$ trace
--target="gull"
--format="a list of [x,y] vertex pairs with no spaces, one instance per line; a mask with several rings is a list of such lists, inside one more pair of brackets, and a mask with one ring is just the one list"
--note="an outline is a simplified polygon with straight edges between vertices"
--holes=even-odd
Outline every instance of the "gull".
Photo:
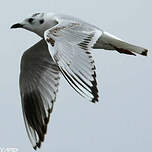
[[47,127],[56,97],[58,90],[59,81],[61,73],[74,90],[82,96],[86,98],[93,103],[97,102],[99,97],[98,93],[96,77],[96,70],[94,61],[90,52],[94,49],[101,49],[115,51],[126,54],[131,55],[136,55],[136,53],[147,57],[148,50],[141,47],[130,44],[108,33],[97,27],[79,19],[71,16],[61,14],[51,13],[36,13],[31,16],[25,19],[21,22],[13,25],[11,28],[22,28],[35,33],[42,38],[39,42],[24,52],[21,60],[20,79],[20,92],[21,96],[22,106],[23,115],[27,133],[31,143],[34,149],[40,148],[41,144],[44,140],[45,135],[47,131]]

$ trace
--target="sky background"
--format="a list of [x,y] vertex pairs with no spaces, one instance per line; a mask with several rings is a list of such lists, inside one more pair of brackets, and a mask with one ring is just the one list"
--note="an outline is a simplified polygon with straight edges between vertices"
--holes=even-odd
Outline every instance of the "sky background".
[[0,29],[1,36],[0,63],[0,147],[15,147],[19,149],[19,152],[33,152],[33,150],[26,133],[22,114],[19,90],[19,76],[20,60],[24,51],[40,40],[38,36],[24,30],[9,30],[11,25],[22,20],[31,14],[38,12],[54,12],[68,14],[78,17],[103,29],[127,41],[137,45],[142,46],[150,50],[147,57],[139,56],[128,56],[113,52],[101,50],[95,50],[93,54],[96,64],[96,68],[98,85],[100,98],[98,104],[92,104],[77,94],[62,77],[60,81],[60,85],[54,110],[50,121],[46,138],[41,151],[50,152],[109,152],[152,152],[152,52],[152,21],[151,17],[152,11],[151,7],[152,3],[150,0],[126,0],[128,1],[117,0],[113,1],[109,0],[60,0],[47,0],[43,1],[33,0],[25,0],[27,1],[16,0],[12,1],[6,0],[1,2],[0,9],[1,18]]

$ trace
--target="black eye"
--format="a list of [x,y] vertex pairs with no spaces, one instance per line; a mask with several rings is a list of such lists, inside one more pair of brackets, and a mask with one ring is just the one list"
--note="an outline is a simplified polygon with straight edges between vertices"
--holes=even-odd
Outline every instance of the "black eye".
[[30,23],[32,23],[34,19],[33,18],[29,18],[28,21]]
[[44,22],[44,20],[42,18],[39,22],[41,23],[39,24],[43,24]]

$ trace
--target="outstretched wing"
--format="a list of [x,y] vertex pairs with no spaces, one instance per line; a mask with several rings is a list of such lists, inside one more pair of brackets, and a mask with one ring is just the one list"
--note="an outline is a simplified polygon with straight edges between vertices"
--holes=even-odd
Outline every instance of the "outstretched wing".
[[64,20],[60,20],[58,24],[54,27],[46,31],[44,35],[46,41],[47,41],[49,48],[50,53],[55,62],[58,64],[62,73],[71,86],[81,95],[88,98],[90,101],[94,102],[98,101],[98,92],[96,78],[95,66],[94,61],[90,52],[91,48],[93,45],[97,40],[100,34],[95,31],[91,28],[89,26],[87,27],[82,24],[75,22]]
[[59,69],[58,67],[51,57],[49,53],[47,45],[45,41],[46,40],[42,40],[26,51],[23,55],[21,62],[20,84],[20,88],[22,104],[23,113],[26,129],[30,140],[32,144],[34,149],[39,148],[40,148],[42,140],[43,141],[44,141],[44,137],[46,133],[47,129],[47,125],[49,121],[50,115],[52,111],[54,102],[56,98],[56,94],[58,90],[59,78]]

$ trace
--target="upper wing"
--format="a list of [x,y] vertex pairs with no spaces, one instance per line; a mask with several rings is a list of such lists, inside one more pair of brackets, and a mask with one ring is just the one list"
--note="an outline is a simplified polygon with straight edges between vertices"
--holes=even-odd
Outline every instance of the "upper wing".
[[94,61],[92,57],[90,52],[91,48],[98,38],[101,33],[98,33],[92,28],[83,24],[76,22],[69,21],[63,20],[65,21],[60,21],[59,24],[45,32],[44,37],[48,44],[50,53],[52,57],[59,66],[62,73],[66,79],[75,90],[81,95],[88,98],[90,101],[94,102],[98,101],[98,92],[96,79],[95,66]]
[[44,135],[46,134],[48,121],[49,123],[50,114],[52,111],[54,102],[56,98],[56,94],[58,90],[59,78],[59,69],[55,62],[52,59],[49,53],[45,40],[42,40],[26,51],[23,56],[21,62],[20,84],[20,88],[22,104],[23,113],[26,129],[29,137],[34,149],[41,146],[41,142],[44,141]]

